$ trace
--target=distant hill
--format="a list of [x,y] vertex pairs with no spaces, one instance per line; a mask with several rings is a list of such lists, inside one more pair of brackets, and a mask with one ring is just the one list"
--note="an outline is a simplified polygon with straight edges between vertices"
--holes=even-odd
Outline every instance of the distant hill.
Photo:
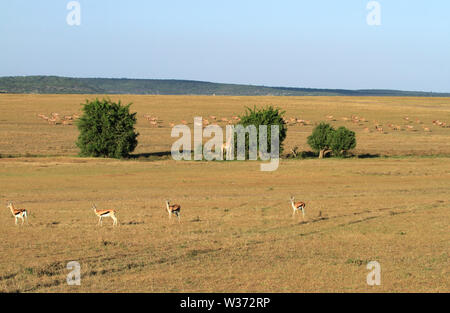
[[0,77],[0,93],[50,94],[131,94],[154,95],[215,95],[250,96],[264,96],[268,95],[277,96],[408,96],[431,97],[450,97],[450,93],[440,93],[390,90],[354,90],[275,87],[215,83],[198,81],[180,80],[145,79],[119,79],[97,78],[74,78],[51,76],[17,76],[15,77]]

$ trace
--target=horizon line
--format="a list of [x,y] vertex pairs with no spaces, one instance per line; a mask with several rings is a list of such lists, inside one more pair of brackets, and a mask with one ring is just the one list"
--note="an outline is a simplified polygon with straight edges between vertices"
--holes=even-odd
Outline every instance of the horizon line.
[[450,94],[450,91],[436,91],[414,90],[393,89],[385,88],[369,88],[359,89],[337,88],[309,87],[295,87],[281,86],[259,85],[248,83],[238,83],[220,82],[201,80],[188,79],[166,78],[140,78],[118,77],[102,77],[98,76],[92,77],[70,76],[48,75],[40,75],[34,74],[32,75],[16,75],[0,76],[0,79],[5,78],[16,78],[39,77],[50,77],[72,79],[96,79],[119,80],[132,80],[143,81],[147,80],[152,81],[180,81],[200,83],[216,84],[233,85],[240,86],[261,87],[265,88],[284,89],[317,90],[336,91],[351,91],[355,92],[366,91],[384,91],[407,92],[427,93],[446,94]]

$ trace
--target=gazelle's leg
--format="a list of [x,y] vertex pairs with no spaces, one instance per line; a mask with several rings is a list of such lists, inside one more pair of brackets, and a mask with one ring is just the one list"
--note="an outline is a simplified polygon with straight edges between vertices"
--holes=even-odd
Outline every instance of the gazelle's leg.
[[24,217],[22,217],[22,222],[21,226],[25,225],[24,224]]
[[15,220],[15,225],[19,224],[18,223],[18,217],[16,215]]
[[302,209],[303,220],[305,220],[305,209],[303,206]]
[[180,213],[177,213],[178,221],[180,224],[180,220],[181,216],[180,218]]

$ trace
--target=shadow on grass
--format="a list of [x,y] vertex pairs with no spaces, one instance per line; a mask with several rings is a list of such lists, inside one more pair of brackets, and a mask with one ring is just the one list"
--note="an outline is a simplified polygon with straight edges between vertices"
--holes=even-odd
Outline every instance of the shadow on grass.
[[[134,160],[142,160],[146,161],[163,160],[172,159],[171,151],[159,151],[161,152],[141,153],[135,154],[131,154],[127,159]],[[295,159],[299,160],[310,159],[318,159],[318,153],[311,151],[301,151],[294,156],[292,153],[285,154],[282,158],[289,159]],[[380,158],[384,157],[379,154],[373,154],[365,153],[367,154],[353,155],[341,156],[337,156],[327,155],[326,158],[341,159],[353,158],[364,159]],[[194,151],[189,151],[193,159]]]
[[131,154],[128,158],[128,159],[135,160],[152,160],[167,159],[171,158],[171,151],[160,151],[162,152],[143,153],[135,154]]
[[355,156],[359,159],[366,159],[379,158],[382,156],[379,154],[375,154],[365,153],[367,154],[362,154]]
[[292,153],[292,152],[285,155],[285,158],[288,159],[314,159],[318,158],[319,154],[317,152],[309,151],[299,151],[301,152]]

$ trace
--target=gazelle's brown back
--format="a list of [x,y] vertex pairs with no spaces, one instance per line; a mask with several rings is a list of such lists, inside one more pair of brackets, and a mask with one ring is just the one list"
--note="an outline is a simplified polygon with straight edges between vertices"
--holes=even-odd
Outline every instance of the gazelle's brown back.
[[175,205],[170,205],[169,208],[171,212],[179,212],[181,210],[181,206],[177,204],[173,204]]

